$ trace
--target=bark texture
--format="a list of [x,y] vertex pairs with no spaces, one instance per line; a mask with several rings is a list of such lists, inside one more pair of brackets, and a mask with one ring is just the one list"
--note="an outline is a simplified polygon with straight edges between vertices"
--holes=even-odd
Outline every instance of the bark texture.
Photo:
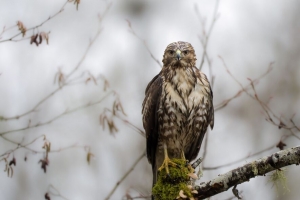
[[199,192],[194,197],[198,200],[213,196],[217,194],[227,190],[232,187],[247,181],[257,176],[263,176],[267,173],[280,168],[294,164],[299,165],[300,163],[300,146],[299,146],[284,150],[283,150],[273,154],[254,161],[232,170],[224,174],[219,175],[218,177],[211,180],[207,182],[199,183],[201,184],[194,188]]

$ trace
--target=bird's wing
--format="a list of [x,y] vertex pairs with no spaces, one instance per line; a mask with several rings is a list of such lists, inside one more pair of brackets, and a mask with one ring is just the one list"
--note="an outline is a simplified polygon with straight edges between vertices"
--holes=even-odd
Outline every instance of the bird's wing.
[[162,79],[160,75],[161,74],[157,74],[151,81],[148,85],[145,92],[145,98],[143,102],[142,115],[143,113],[143,125],[146,132],[147,148],[147,154],[148,160],[152,165],[153,168],[155,165],[155,157],[158,140],[158,110],[160,101],[160,97],[162,92]]
[[193,141],[190,146],[189,150],[186,155],[186,159],[190,161],[194,160],[197,156],[199,152],[205,135],[208,125],[210,125],[211,129],[213,129],[214,121],[214,110],[212,102],[207,102],[207,108],[204,109],[207,109],[206,113],[207,113],[205,117],[207,121],[206,120],[206,124],[199,122],[197,123],[200,123],[200,133]]
[[[210,85],[208,82],[208,86],[207,95],[209,96],[207,101],[202,103],[203,105],[205,102],[205,108],[202,108],[202,106],[198,106],[195,110],[202,109],[206,109],[205,115],[204,116],[206,120],[206,122],[205,123],[201,122],[198,122],[200,126],[200,133],[195,139],[190,146],[189,150],[186,155],[186,159],[187,159],[190,161],[194,160],[197,156],[200,150],[201,146],[203,140],[208,126],[210,126],[212,130],[214,126],[214,116],[213,97],[213,93]],[[207,79],[205,75],[204,74],[204,78]]]

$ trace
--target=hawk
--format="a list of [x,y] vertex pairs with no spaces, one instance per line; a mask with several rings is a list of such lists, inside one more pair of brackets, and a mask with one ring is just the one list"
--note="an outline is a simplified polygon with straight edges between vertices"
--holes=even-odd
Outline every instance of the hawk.
[[213,95],[210,84],[205,74],[200,71],[196,66],[196,57],[194,49],[190,43],[180,41],[169,44],[164,53],[162,71],[152,79],[146,88],[142,111],[143,117],[143,124],[146,134],[147,157],[152,166],[153,174],[153,186],[156,182],[157,176],[157,171],[165,167],[169,174],[168,165],[173,164],[170,158],[183,158],[190,161],[196,158],[199,152],[204,136],[209,125],[213,130],[214,120]]

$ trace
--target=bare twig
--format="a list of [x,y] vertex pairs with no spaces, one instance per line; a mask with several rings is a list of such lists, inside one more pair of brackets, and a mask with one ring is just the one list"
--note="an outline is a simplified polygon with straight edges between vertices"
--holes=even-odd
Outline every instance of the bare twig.
[[110,91],[100,99],[99,100],[92,103],[88,103],[81,106],[79,106],[73,109],[64,111],[64,112],[50,119],[45,122],[39,123],[33,125],[29,125],[25,127],[2,132],[1,131],[0,136],[2,136],[10,133],[17,132],[30,129],[39,127],[47,125],[57,120],[63,116],[77,111],[81,109],[88,108],[88,107],[96,105],[100,103],[111,94],[113,94],[113,91]]
[[[96,34],[95,35],[90,41],[87,48],[82,57],[78,63],[75,67],[70,73],[66,75],[66,78],[68,78],[74,74],[82,64],[85,59],[86,56],[91,48],[91,47],[95,42],[98,38],[102,30],[102,29],[100,26]],[[112,4],[110,2],[106,8],[104,12],[100,17],[99,15],[99,23],[102,22],[103,19],[108,12],[111,7]]]
[[201,60],[199,68],[201,70],[204,64],[204,62],[206,56],[210,66],[210,62],[207,53],[207,47],[211,33],[213,29],[215,23],[218,18],[218,16],[217,11],[218,13],[219,0],[216,0],[215,8],[214,9],[212,21],[209,28],[207,33],[206,34],[205,28],[205,24],[203,19],[200,14],[197,6],[195,6],[195,8],[196,14],[197,14],[201,24],[202,24],[203,30],[203,34],[204,38],[202,41],[200,38],[201,43],[203,47],[203,51]]
[[[39,24],[33,27],[27,29],[26,31],[33,30],[38,28],[42,26],[47,22],[54,18],[64,11],[64,8],[69,1],[67,0],[57,12],[51,16],[50,16],[45,20]],[[11,41],[18,41],[23,40],[23,38],[16,40],[13,39],[23,34],[21,33],[23,32],[19,32],[19,33],[7,39],[1,40],[0,39],[0,43]],[[9,29],[5,29],[5,31],[4,29],[0,35],[1,36],[4,32],[8,30]],[[13,26],[10,28],[15,27],[17,26]],[[30,38],[25,38],[27,39],[31,38],[29,37]]]
[[[23,148],[31,152],[32,153],[36,154],[45,153],[45,151],[39,150],[35,150],[29,147],[31,144],[35,143],[38,139],[43,138],[45,138],[45,135],[41,135],[35,138],[31,141],[25,144],[22,144],[22,142],[17,142],[7,138],[4,139],[18,146],[14,147],[16,148],[11,149],[0,155],[0,159],[2,157],[7,157],[12,153],[13,153],[18,150]],[[70,149],[75,148],[86,148],[86,146],[79,145],[75,144],[61,148],[55,149],[50,149],[52,150],[48,152],[51,153],[56,153]],[[4,136],[1,137],[4,138]]]
[[45,199],[47,199],[46,197],[48,196],[48,198],[50,200],[50,196],[54,196],[59,197],[65,200],[67,200],[69,199],[60,194],[59,190],[57,189],[56,189],[52,184],[48,186],[48,189],[46,193],[45,194]]
[[[268,151],[276,147],[277,147],[278,142],[277,144],[276,142],[276,144],[274,144],[257,152],[250,154],[234,161],[230,162],[226,164],[219,165],[214,167],[203,167],[204,170],[214,170],[225,167],[238,163],[247,159],[248,158],[258,155],[259,155],[264,152]],[[282,142],[284,141],[292,135],[284,135],[286,136],[282,136],[280,140]]]
[[[229,103],[233,100],[238,97],[244,92],[250,89],[251,89],[251,83],[249,83],[249,84],[244,87],[245,86],[240,86],[243,88],[236,93],[236,94],[220,103],[215,106],[215,111],[216,111],[220,110],[228,105],[228,103]],[[266,72],[265,72],[257,78],[252,80],[253,84],[256,84],[263,78],[268,74],[270,73],[273,68],[272,69],[272,64],[274,63],[270,63],[269,67],[267,68]],[[227,67],[225,68],[229,71]]]
[[133,164],[130,169],[126,172],[116,184],[114,187],[105,199],[105,200],[109,200],[114,193],[118,187],[126,178],[134,169],[136,166],[141,160],[145,155],[145,150],[137,159]]
[[[255,84],[256,80],[247,79],[250,81],[250,85],[254,93],[254,95],[249,92],[248,89],[249,88],[244,88],[243,86],[237,79],[230,71],[225,62],[223,58],[219,56],[223,63],[223,65],[225,68],[228,74],[239,84],[242,89],[249,97],[258,102],[261,107],[266,115],[267,115],[266,120],[270,123],[276,126],[280,129],[282,128],[290,131],[292,135],[299,139],[300,137],[295,134],[292,130],[295,129],[299,131],[297,126],[293,123],[292,119],[288,120],[284,118],[284,117],[280,115],[276,115],[268,105],[269,104],[265,103],[261,100],[260,100],[259,96],[256,91],[254,84]],[[273,63],[271,63],[269,67],[270,70]],[[290,125],[288,124],[289,122],[290,124]],[[267,72],[268,73],[269,69]]]
[[[102,29],[100,27],[99,29],[95,35],[91,40],[88,45],[83,55],[76,66],[65,76],[65,80],[61,85],[60,83],[59,87],[54,90],[47,95],[38,102],[34,107],[27,111],[19,115],[14,116],[10,117],[6,117],[0,116],[0,120],[5,120],[3,121],[12,120],[16,120],[28,115],[29,114],[37,111],[37,108],[41,105],[48,100],[58,92],[64,87],[72,83],[73,79],[72,81],[70,78],[79,68],[82,64],[86,57],[92,46],[99,37],[100,34]],[[99,17],[99,24],[103,19],[103,18],[110,8],[111,6],[111,4],[109,4],[101,17]],[[52,16],[52,18],[58,14],[59,12]],[[64,6],[61,8],[63,9],[65,5],[64,3]],[[43,22],[41,25],[46,22]]]
[[203,170],[214,170],[225,167],[238,163],[245,160],[245,159],[258,155],[262,153],[270,150],[276,147],[276,144],[274,144],[266,148],[264,148],[264,149],[252,154],[250,154],[246,156],[231,162],[213,167],[205,167],[204,165]]
[[128,20],[126,20],[128,24],[129,30],[130,34],[131,33],[141,41],[153,60],[162,68],[162,64],[161,63],[153,54],[149,48],[145,40],[143,39],[138,35],[136,33],[132,27],[131,22]]
[[[146,136],[144,131],[139,128],[131,122],[126,119],[117,113],[115,113],[112,115],[120,120],[126,125],[131,128],[142,136],[144,137]],[[104,113],[107,112],[113,113],[113,111],[107,108],[104,111]]]

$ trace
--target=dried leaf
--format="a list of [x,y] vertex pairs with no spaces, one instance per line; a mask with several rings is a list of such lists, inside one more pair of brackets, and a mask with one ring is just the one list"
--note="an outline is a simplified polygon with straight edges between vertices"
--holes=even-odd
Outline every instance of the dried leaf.
[[9,166],[13,165],[16,166],[16,160],[13,156],[13,159],[9,162]]
[[75,0],[74,3],[75,5],[76,3],[76,8],[78,11],[78,5],[79,7],[80,0]]
[[89,151],[87,154],[87,161],[89,165],[90,163],[91,159],[94,155]]
[[43,147],[42,148],[46,150],[46,153],[50,152],[51,148],[51,143],[49,141],[45,141]]
[[45,196],[44,196],[46,200],[51,200],[51,199],[48,193],[45,193]]
[[118,130],[114,123],[115,122],[111,119],[109,120],[107,120],[107,122],[109,129],[110,134],[115,134],[113,133],[118,132]]
[[49,164],[49,162],[48,158],[43,158],[45,159],[42,159],[38,162],[41,163],[41,167],[44,171],[44,173],[46,173],[46,169]]
[[286,126],[281,120],[280,123],[278,127],[280,130],[282,127],[286,127]]
[[41,35],[39,35],[39,44],[41,44],[43,39]]
[[285,145],[286,147],[286,144],[281,141],[275,146],[281,150],[285,149],[284,148]]
[[116,111],[121,111],[122,114],[126,116],[127,116],[124,110],[120,100],[118,99],[120,98],[116,98],[116,99],[113,104],[113,108],[112,111],[113,115],[116,115]]
[[[40,35],[41,38],[46,40],[47,46],[49,43],[49,33],[41,32]],[[41,39],[40,40],[41,42]]]
[[27,30],[23,23],[20,21],[18,21],[17,24],[18,28],[21,32],[22,33],[22,37],[24,37],[26,33]]
[[37,42],[38,34],[34,34],[36,35],[32,35],[30,40],[30,44],[35,43],[37,47],[39,44],[38,40]]

